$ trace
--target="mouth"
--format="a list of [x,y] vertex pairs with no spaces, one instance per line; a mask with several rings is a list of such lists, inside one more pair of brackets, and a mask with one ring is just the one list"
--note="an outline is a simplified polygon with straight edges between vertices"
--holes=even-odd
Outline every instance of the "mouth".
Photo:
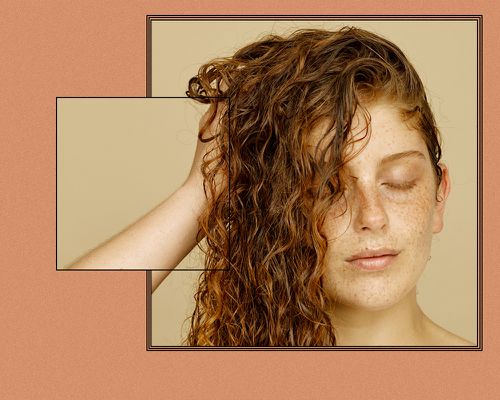
[[392,249],[378,249],[376,250],[369,250],[358,253],[350,257],[346,260],[350,265],[358,269],[370,271],[378,271],[383,270],[389,267],[400,252]]

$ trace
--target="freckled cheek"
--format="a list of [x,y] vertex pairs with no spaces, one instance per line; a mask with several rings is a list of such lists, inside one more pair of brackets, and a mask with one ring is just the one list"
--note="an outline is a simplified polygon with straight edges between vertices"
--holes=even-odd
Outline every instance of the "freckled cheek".
[[398,244],[404,252],[403,258],[408,265],[414,267],[408,269],[408,273],[420,271],[426,264],[427,255],[430,250],[433,235],[432,232],[432,200],[424,194],[416,197],[414,203],[392,209],[394,217],[391,222],[391,232],[398,235]]
[[416,194],[411,201],[404,204],[396,205],[392,208],[393,222],[397,221],[401,225],[406,227],[413,232],[415,236],[427,235],[429,231],[432,214],[432,203],[430,198],[427,193],[422,192]]

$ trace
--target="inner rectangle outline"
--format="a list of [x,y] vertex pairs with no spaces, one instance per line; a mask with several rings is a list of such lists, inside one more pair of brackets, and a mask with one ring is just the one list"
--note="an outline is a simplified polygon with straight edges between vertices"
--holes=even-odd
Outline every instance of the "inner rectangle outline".
[[483,351],[483,226],[482,221],[483,209],[483,156],[482,152],[483,140],[483,20],[483,14],[472,14],[470,15],[146,15],[146,97],[152,97],[152,22],[175,21],[266,21],[272,20],[279,21],[412,21],[467,21],[476,22],[476,41],[477,57],[476,61],[477,83],[476,115],[477,119],[476,141],[477,145],[477,218],[476,224],[477,240],[477,262],[476,269],[477,283],[476,346],[328,346],[316,347],[310,346],[304,347],[298,346],[262,347],[258,346],[216,347],[178,346],[152,346],[152,294],[151,289],[152,275],[150,271],[146,272],[146,351],[169,350],[260,350],[338,350],[342,351],[353,350],[438,351],[442,350],[465,351]]

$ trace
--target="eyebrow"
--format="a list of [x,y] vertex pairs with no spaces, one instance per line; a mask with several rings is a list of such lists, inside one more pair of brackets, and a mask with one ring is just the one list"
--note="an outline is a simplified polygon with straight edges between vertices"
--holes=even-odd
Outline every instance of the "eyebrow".
[[422,152],[414,150],[410,150],[412,151],[408,151],[397,153],[396,153],[386,156],[382,159],[380,160],[378,164],[382,165],[399,160],[403,158],[412,157],[416,157],[421,158],[425,160],[425,156]]

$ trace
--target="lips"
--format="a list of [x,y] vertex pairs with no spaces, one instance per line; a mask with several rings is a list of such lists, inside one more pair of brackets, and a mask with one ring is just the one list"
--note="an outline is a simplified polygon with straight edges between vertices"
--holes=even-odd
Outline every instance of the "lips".
[[387,248],[384,248],[380,249],[368,250],[357,253],[345,260],[348,261],[353,261],[359,259],[368,259],[377,257],[390,256],[396,256],[400,252],[395,250]]
[[394,259],[400,253],[397,251],[392,249],[384,248],[383,249],[371,250],[363,251],[352,256],[345,260],[351,265],[358,269],[369,271],[378,271],[383,270],[389,267]]

